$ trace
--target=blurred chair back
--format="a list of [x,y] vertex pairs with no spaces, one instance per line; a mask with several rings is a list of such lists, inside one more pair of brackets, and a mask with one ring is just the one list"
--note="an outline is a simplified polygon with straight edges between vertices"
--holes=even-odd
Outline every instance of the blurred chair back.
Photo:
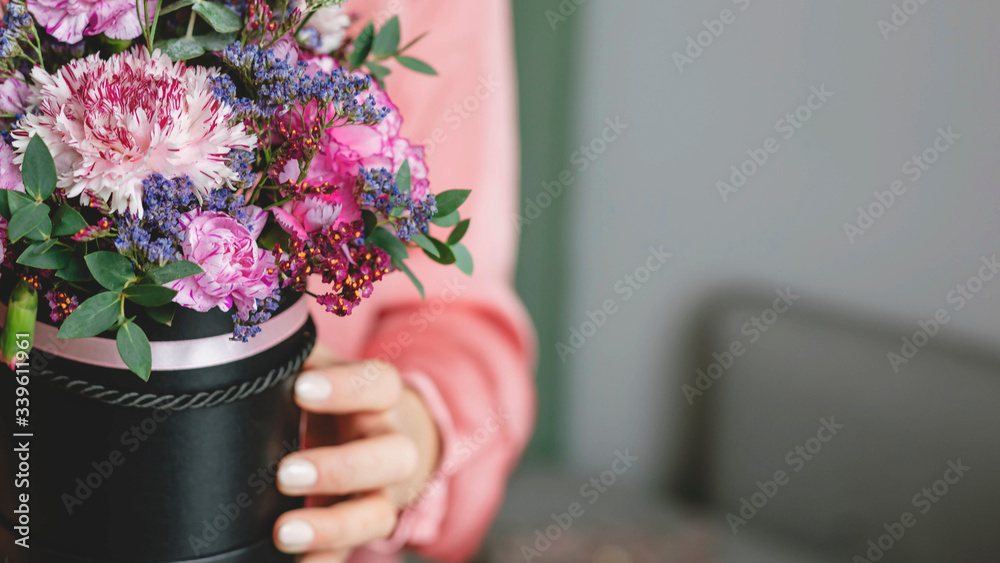
[[[673,490],[681,497],[721,516],[737,534],[762,532],[846,561],[983,563],[1000,559],[1000,353],[953,338],[947,324],[935,331],[933,323],[923,322],[929,337],[913,334],[922,328],[916,324],[896,326],[837,309],[809,308],[802,299],[763,292],[719,295],[704,307],[694,323],[694,361],[684,378],[684,449]],[[896,372],[888,353],[895,352]]]

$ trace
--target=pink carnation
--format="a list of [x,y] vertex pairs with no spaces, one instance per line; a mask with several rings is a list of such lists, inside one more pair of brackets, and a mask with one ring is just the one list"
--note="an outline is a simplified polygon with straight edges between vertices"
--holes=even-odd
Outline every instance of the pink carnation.
[[81,41],[84,35],[95,35],[103,33],[114,39],[134,39],[142,33],[137,12],[137,3],[131,0],[27,0],[27,6],[29,11],[48,33],[61,42],[74,43]]
[[142,181],[151,174],[158,173],[169,179],[185,175],[190,178],[199,197],[216,188],[229,185],[238,177],[227,164],[228,153],[233,149],[252,150],[257,138],[247,133],[242,122],[233,123],[232,109],[214,98],[210,81],[215,69],[187,66],[156,50],[151,56],[141,46],[103,60],[97,54],[65,64],[52,75],[39,66],[33,69],[32,101],[38,110],[27,115],[13,134],[20,164],[31,137],[38,133],[51,152],[56,164],[59,187],[65,189],[68,197],[79,197],[85,205],[94,197],[106,201],[113,211],[142,215]]
[[240,317],[245,319],[256,309],[256,300],[270,297],[278,286],[278,275],[273,254],[259,247],[255,242],[267,218],[266,212],[251,205],[247,209],[251,216],[249,228],[226,213],[194,210],[183,215],[180,222],[186,233],[182,248],[184,258],[199,265],[205,273],[177,280],[168,286],[178,291],[173,301],[203,313],[215,307],[227,312],[235,305]]
[[24,75],[19,71],[15,71],[0,83],[0,110],[6,113],[13,114],[26,114],[27,102],[31,92],[29,87],[26,83]]
[[0,189],[25,192],[22,180],[20,168],[15,162],[16,156],[13,149],[4,142],[0,142]]
[[[384,168],[394,174],[405,161],[409,160],[411,171],[411,194],[414,199],[422,199],[427,195],[429,187],[428,172],[423,147],[415,146],[400,135],[402,120],[398,109],[383,90],[374,84],[362,97],[372,96],[377,106],[389,108],[390,114],[379,124],[374,126],[352,125],[337,127],[328,130],[328,141],[312,162],[307,179],[313,183],[328,182],[332,185],[353,187],[361,168]],[[310,61],[310,68],[323,68],[330,66],[326,57],[316,57]]]
[[350,189],[338,189],[332,194],[326,194],[321,196],[311,195],[306,197],[302,200],[289,202],[282,206],[271,208],[276,220],[288,233],[304,239],[308,239],[310,234],[329,226],[337,227],[343,224],[349,224],[361,218],[361,214],[356,200]]

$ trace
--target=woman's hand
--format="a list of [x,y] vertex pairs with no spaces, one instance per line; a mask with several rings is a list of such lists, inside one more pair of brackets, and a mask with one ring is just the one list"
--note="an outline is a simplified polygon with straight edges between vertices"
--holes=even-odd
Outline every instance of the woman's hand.
[[287,553],[302,553],[304,563],[330,563],[346,561],[352,549],[368,542],[387,537],[394,530],[399,510],[416,499],[437,463],[440,446],[437,430],[430,412],[418,394],[404,387],[395,368],[385,363],[339,363],[327,349],[317,347],[295,385],[295,400],[307,413],[305,449],[285,457],[278,470],[278,487],[285,495],[310,497],[305,508],[289,512],[279,517],[274,529],[274,540],[280,550]]

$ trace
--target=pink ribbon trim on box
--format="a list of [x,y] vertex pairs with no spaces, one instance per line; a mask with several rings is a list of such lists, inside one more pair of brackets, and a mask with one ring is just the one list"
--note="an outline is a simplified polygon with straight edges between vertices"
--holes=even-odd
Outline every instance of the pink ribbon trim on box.
[[[294,335],[309,319],[308,299],[299,299],[295,304],[261,325],[262,331],[247,343],[231,340],[229,334],[191,340],[150,342],[153,371],[172,371],[204,368],[229,363],[256,355]],[[125,370],[129,369],[121,359],[114,339],[94,337],[75,339],[59,339],[57,327],[37,322],[33,348],[78,362],[101,367]],[[0,304],[0,318],[5,317],[7,307]]]

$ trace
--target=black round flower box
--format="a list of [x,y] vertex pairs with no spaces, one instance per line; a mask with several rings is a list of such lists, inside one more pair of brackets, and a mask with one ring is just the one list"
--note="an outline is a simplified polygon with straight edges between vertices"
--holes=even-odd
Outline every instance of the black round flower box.
[[179,307],[171,327],[143,324],[154,349],[153,372],[147,383],[125,369],[114,368],[114,335],[76,341],[60,341],[51,337],[55,327],[39,325],[29,367],[27,426],[19,426],[15,411],[18,378],[7,366],[0,367],[0,477],[0,547],[11,563],[134,563],[185,562],[266,563],[289,562],[294,558],[276,552],[271,539],[273,523],[282,512],[301,506],[301,500],[281,496],[274,482],[279,459],[298,448],[300,413],[292,399],[292,383],[315,342],[315,328],[301,299],[291,295],[251,342],[234,354],[231,314],[215,310],[204,314]]

